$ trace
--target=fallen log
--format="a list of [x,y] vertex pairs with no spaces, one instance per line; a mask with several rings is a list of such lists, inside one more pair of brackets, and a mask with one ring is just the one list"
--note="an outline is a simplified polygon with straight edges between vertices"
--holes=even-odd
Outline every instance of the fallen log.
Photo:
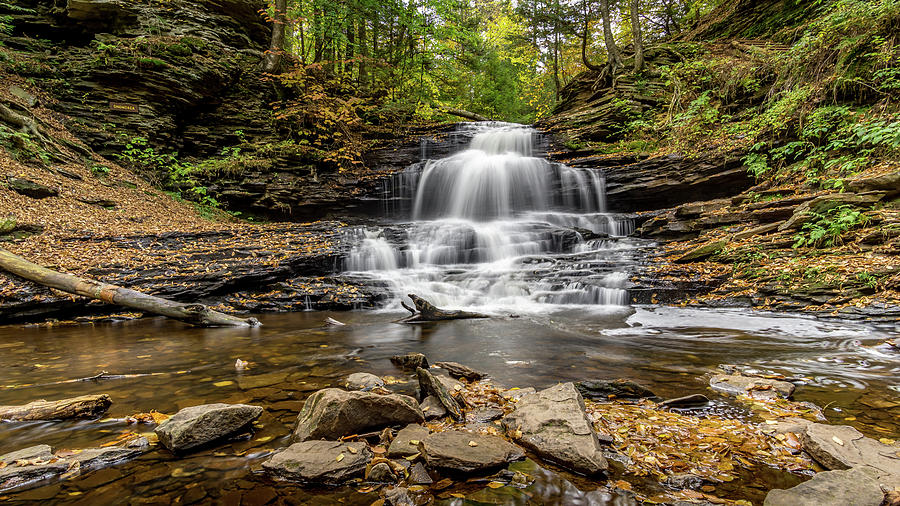
[[464,110],[460,109],[445,107],[440,108],[441,111],[451,115],[456,116],[475,121],[492,121],[488,118],[479,114]]
[[460,319],[489,318],[489,315],[473,312],[453,310],[443,310],[414,294],[408,294],[408,296],[414,303],[415,309],[408,306],[405,302],[401,303],[404,308],[410,311],[411,315],[400,320],[401,323],[417,323]]
[[198,326],[256,326],[261,324],[254,318],[243,319],[215,311],[202,304],[183,304],[115,285],[100,282],[54,271],[33,263],[0,247],[0,268],[25,279],[57,290],[143,311],[165,316]]
[[82,418],[94,418],[106,412],[112,403],[110,396],[104,393],[99,395],[88,395],[54,401],[39,400],[20,406],[0,406],[0,420],[17,421],[60,420]]

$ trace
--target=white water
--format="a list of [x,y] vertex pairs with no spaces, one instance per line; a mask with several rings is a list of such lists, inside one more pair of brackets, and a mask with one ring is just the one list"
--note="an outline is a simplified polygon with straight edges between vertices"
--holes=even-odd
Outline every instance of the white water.
[[393,188],[409,192],[412,224],[376,229],[361,228],[353,232],[356,244],[344,263],[349,274],[387,286],[395,296],[394,307],[406,293],[414,293],[439,306],[450,308],[478,307],[481,311],[542,311],[553,305],[574,304],[619,307],[628,306],[627,269],[633,248],[627,239],[585,239],[586,232],[624,238],[633,231],[633,224],[606,212],[605,181],[597,170],[572,168],[534,156],[535,130],[517,124],[463,124],[463,133],[472,134],[468,148],[455,154],[411,167]]

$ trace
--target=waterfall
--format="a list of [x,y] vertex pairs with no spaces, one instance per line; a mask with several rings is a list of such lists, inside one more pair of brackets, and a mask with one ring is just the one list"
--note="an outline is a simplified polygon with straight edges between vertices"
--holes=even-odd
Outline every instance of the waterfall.
[[407,200],[406,215],[397,217],[413,221],[381,228],[359,228],[350,232],[353,247],[343,263],[348,275],[390,287],[398,299],[405,293],[415,293],[438,305],[453,308],[471,307],[524,310],[576,304],[620,307],[628,304],[628,278],[625,268],[633,261],[630,256],[634,248],[626,237],[633,231],[632,221],[606,212],[605,179],[600,171],[571,167],[534,156],[537,132],[525,126],[506,123],[486,122],[462,124],[456,134],[469,137],[467,148],[446,157],[415,164],[394,179],[389,197],[391,209],[404,209],[395,203]]

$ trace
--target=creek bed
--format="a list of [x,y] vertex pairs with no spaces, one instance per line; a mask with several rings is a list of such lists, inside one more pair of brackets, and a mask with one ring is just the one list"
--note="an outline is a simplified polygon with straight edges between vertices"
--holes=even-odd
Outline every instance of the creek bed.
[[[391,355],[422,351],[433,361],[457,361],[488,373],[500,385],[545,387],[567,380],[628,377],[667,397],[703,392],[714,400],[709,412],[750,421],[746,408],[707,390],[705,376],[721,363],[747,364],[763,371],[810,378],[798,388],[794,398],[824,406],[829,422],[852,425],[873,438],[897,438],[900,432],[900,353],[882,342],[898,335],[897,328],[728,310],[703,310],[654,307],[623,308],[590,306],[549,307],[545,312],[482,320],[456,321],[414,326],[393,323],[400,315],[388,312],[300,313],[258,316],[265,326],[253,329],[198,329],[161,319],[66,327],[0,327],[0,404],[22,404],[38,398],[54,399],[94,393],[110,393],[114,403],[103,421],[4,423],[0,428],[0,454],[43,442],[57,449],[95,446],[111,440],[125,430],[149,431],[148,426],[127,426],[115,419],[152,410],[170,414],[186,406],[215,402],[259,404],[267,409],[252,439],[233,441],[177,459],[164,450],[154,450],[136,460],[56,484],[7,495],[8,499],[63,503],[164,503],[214,500],[229,504],[263,504],[277,498],[295,504],[371,504],[379,497],[352,487],[314,488],[272,482],[255,471],[271,450],[287,445],[290,429],[303,400],[316,389],[338,385],[347,374],[363,371],[406,379],[388,360]],[[602,484],[545,468],[529,460],[512,466],[536,479],[527,489],[489,489],[474,483],[454,491],[483,502],[615,504],[620,493],[596,489]],[[793,480],[779,474],[758,478],[760,489],[743,495],[757,502],[767,489]],[[135,376],[99,381],[60,382],[93,376],[101,372]],[[344,322],[345,326],[323,327],[327,315]],[[249,368],[239,373],[233,365],[238,358],[250,362]],[[411,393],[413,382],[392,386]]]

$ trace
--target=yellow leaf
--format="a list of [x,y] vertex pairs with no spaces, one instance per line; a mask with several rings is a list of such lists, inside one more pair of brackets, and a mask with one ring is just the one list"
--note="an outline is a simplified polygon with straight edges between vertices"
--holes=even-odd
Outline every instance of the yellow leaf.
[[895,440],[887,438],[880,438],[879,441],[884,444],[888,445],[892,445],[895,444]]
[[460,493],[451,493],[450,496],[457,498],[465,498],[465,495]]
[[468,446],[473,447],[477,447],[478,445],[478,443],[470,440],[468,443]]
[[271,436],[267,436],[263,437],[256,439],[256,441],[262,443],[272,440],[274,438]]
[[228,386],[234,384],[234,382],[230,380],[224,380],[226,381],[222,381],[213,383],[213,385],[217,387],[221,387]]
[[486,485],[490,488],[494,489],[504,487],[505,485],[504,483],[495,481],[491,481]]
[[351,446],[348,446],[347,448],[350,453],[353,454],[357,454],[358,452],[359,451],[355,448]]
[[408,490],[414,492],[420,492],[426,490],[426,487],[422,485],[415,485],[408,487]]
[[336,461],[339,462],[343,460],[344,458],[344,454],[342,453],[336,457]]
[[837,444],[843,447],[844,443],[841,439],[836,436],[832,436],[832,440]]

